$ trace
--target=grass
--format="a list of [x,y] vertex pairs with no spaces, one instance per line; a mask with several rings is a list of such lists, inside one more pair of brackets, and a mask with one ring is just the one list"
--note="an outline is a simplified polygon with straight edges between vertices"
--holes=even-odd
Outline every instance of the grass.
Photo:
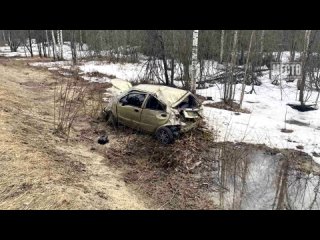
[[244,108],[240,108],[240,106],[239,104],[234,102],[231,104],[226,104],[225,102],[221,101],[222,102],[207,103],[203,105],[205,106],[215,108],[222,109],[235,112],[237,113],[241,112],[242,113],[247,113],[247,114],[251,113],[248,109]]
[[[94,146],[96,133],[92,130],[90,124],[83,124],[90,121],[90,117],[84,121],[84,110],[74,124],[70,138],[70,142],[66,144],[64,137],[53,134],[53,85],[57,76],[47,71],[38,70],[28,67],[25,62],[5,59],[0,62],[0,76],[2,80],[0,84],[0,160],[0,209],[145,209],[145,203],[148,199],[140,199],[126,186],[122,176],[122,172],[104,164],[103,156],[89,149]],[[80,133],[86,129],[90,134],[90,139],[82,139]]]

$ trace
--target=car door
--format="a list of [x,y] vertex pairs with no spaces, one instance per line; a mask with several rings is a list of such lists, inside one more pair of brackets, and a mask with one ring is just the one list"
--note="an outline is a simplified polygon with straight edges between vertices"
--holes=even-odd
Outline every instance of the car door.
[[133,128],[139,128],[139,126],[141,115],[142,110],[141,108],[146,97],[146,93],[134,92],[130,92],[119,100],[119,102],[117,106],[117,114],[119,122],[123,123],[123,124]]
[[149,132],[155,132],[155,131],[158,127],[163,125],[167,122],[169,118],[169,114],[166,112],[166,108],[165,104],[161,103],[157,98],[151,95],[148,95],[145,106],[142,110],[140,124],[142,129]]

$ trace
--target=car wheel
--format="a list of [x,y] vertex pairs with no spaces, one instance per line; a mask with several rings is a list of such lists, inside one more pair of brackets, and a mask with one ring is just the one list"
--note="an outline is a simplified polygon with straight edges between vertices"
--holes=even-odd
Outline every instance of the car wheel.
[[174,139],[172,131],[168,128],[166,127],[162,127],[157,130],[156,135],[157,139],[163,144],[168,144],[173,143]]

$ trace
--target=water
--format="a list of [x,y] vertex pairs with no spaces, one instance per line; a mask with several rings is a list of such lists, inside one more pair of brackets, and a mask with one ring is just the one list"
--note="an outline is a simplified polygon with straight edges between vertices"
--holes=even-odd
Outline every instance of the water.
[[294,164],[290,159],[280,154],[266,154],[264,150],[259,150],[249,153],[236,150],[231,153],[228,150],[228,156],[220,149],[214,173],[214,183],[215,188],[211,194],[216,203],[223,209],[297,209],[320,209],[319,189],[320,183],[320,176],[297,169]]

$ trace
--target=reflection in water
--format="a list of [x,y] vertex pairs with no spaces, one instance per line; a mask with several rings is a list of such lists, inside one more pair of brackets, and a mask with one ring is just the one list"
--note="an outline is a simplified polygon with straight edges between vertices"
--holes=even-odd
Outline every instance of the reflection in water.
[[[223,151],[221,148],[216,155],[219,161],[215,161],[216,165],[214,175],[214,180],[216,188],[211,195],[220,203],[220,207],[224,209],[320,209],[320,201],[318,197],[320,182],[320,176],[293,169],[290,156],[285,157],[281,154],[273,155],[267,154],[261,150],[249,154],[241,151]],[[228,153],[227,157],[225,152]]]

